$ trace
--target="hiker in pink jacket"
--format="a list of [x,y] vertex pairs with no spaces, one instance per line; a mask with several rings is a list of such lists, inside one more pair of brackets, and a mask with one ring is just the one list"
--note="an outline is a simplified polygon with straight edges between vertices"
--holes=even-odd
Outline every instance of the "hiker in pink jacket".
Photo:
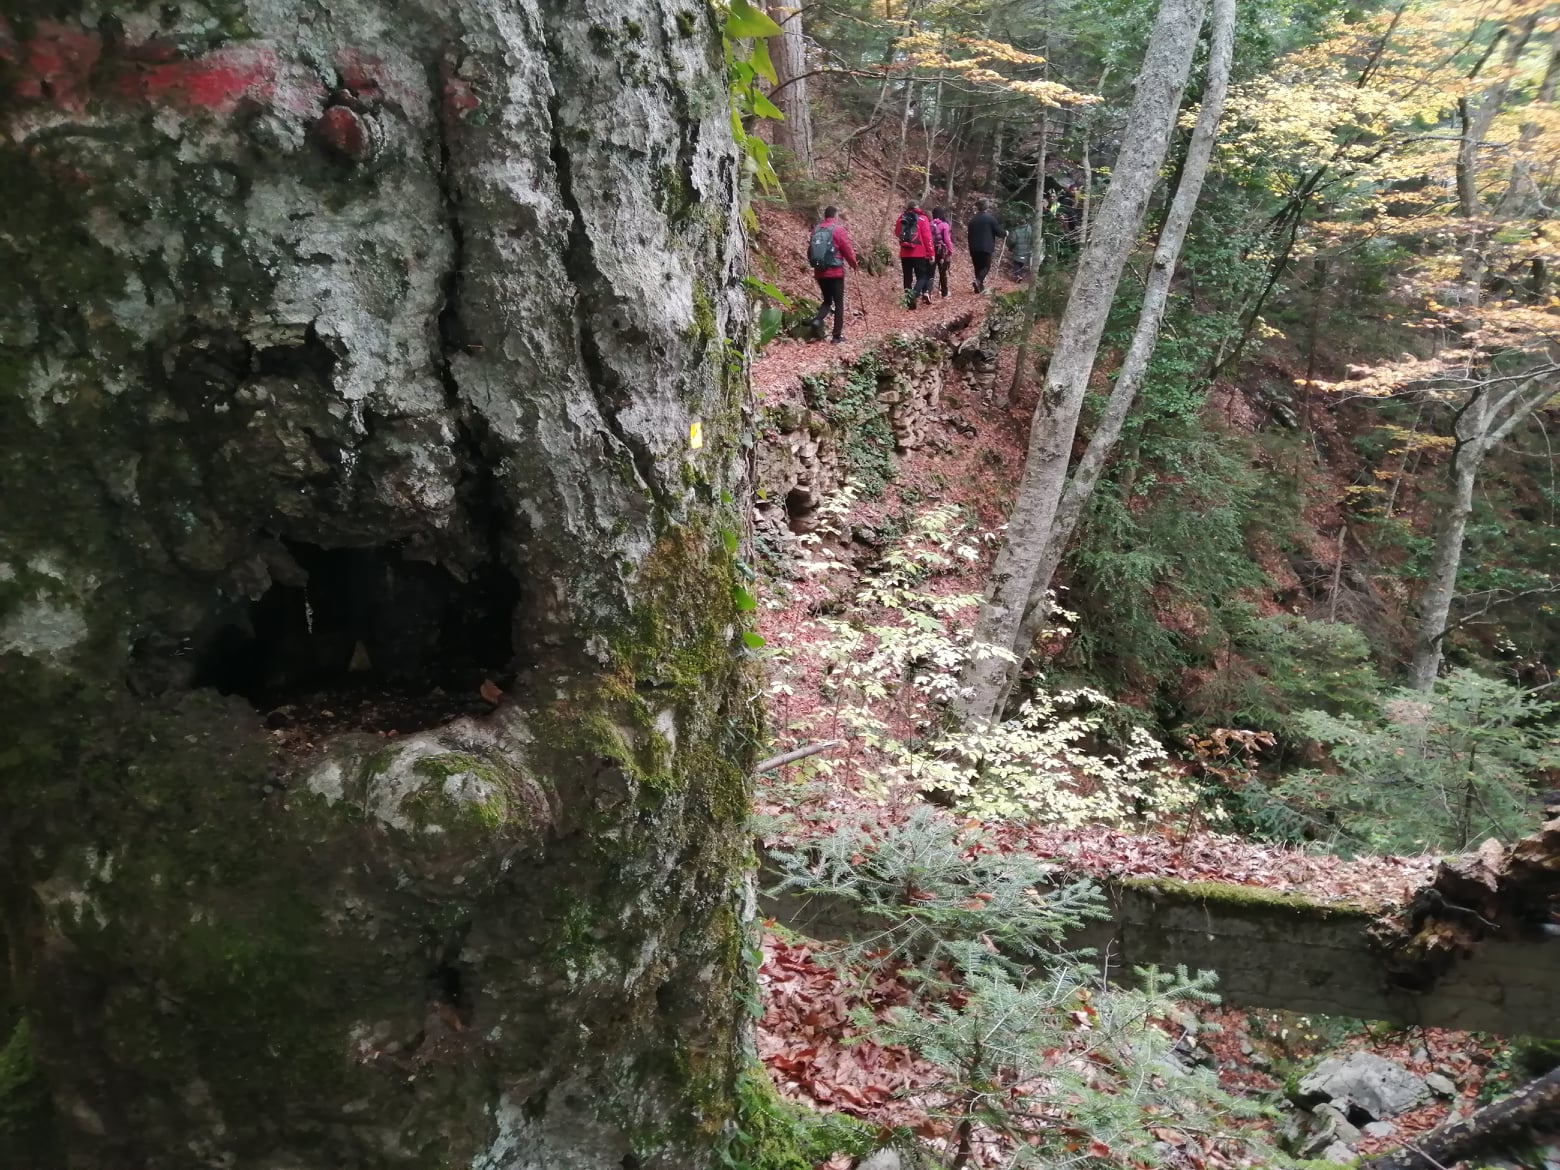
[[930,221],[916,201],[910,200],[895,223],[895,235],[899,242],[903,282],[907,297],[907,308],[914,309],[920,304],[928,303],[933,273],[934,246]]
[[948,275],[954,248],[951,226],[947,220],[944,209],[939,207],[933,210],[930,224],[933,240],[933,259],[939,283],[941,298],[949,297]]

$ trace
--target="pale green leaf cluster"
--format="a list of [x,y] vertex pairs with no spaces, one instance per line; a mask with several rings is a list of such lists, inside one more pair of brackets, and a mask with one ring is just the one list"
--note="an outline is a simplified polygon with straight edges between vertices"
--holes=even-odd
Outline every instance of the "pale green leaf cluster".
[[761,79],[773,87],[779,80],[769,52],[767,38],[781,34],[782,30],[770,17],[747,0],[729,0],[723,34],[723,41],[731,103],[731,127],[734,139],[744,153],[745,170],[765,191],[778,192],[780,185],[773,166],[769,144],[745,128],[748,118],[783,120],[783,113],[758,86]]
[[[1193,804],[1196,792],[1164,766],[1165,749],[1142,728],[1115,731],[1121,710],[1106,694],[1086,688],[1050,690],[1039,684],[1012,720],[969,728],[950,726],[943,709],[957,696],[967,664],[991,657],[1012,659],[1010,651],[974,642],[968,623],[980,604],[975,594],[939,591],[938,583],[958,561],[977,559],[986,536],[973,532],[956,507],[939,504],[911,520],[904,538],[886,551],[856,589],[845,618],[819,618],[828,638],[808,651],[825,663],[827,709],[798,731],[821,737],[849,736],[869,760],[863,778],[868,788],[884,794],[897,787],[939,792],[974,814],[987,817],[1027,817],[1062,826],[1171,817]],[[841,567],[813,539],[803,570],[828,573]],[[771,696],[795,694],[783,664],[792,651],[781,645]],[[826,508],[847,508],[854,494],[846,490]],[[824,761],[820,768],[856,767],[854,757],[847,763]],[[1065,622],[1072,616],[1060,610],[1053,616]]]

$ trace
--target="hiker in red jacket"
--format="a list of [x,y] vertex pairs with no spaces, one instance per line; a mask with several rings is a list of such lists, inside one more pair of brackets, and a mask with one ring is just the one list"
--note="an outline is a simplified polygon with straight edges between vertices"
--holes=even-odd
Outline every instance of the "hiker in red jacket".
[[920,304],[930,302],[930,291],[933,273],[934,242],[929,218],[912,199],[895,222],[895,234],[899,241],[902,275],[907,298],[907,308],[914,309]]
[[841,344],[845,309],[844,293],[846,264],[854,271],[858,269],[858,261],[846,227],[838,217],[837,208],[830,206],[825,208],[823,218],[813,231],[810,239],[808,259],[820,288],[821,306],[812,323],[817,334],[816,340],[821,340],[824,323],[832,306],[834,313],[832,344]]
[[939,207],[933,210],[931,222],[933,241],[935,269],[938,277],[941,297],[946,299],[949,295],[949,287],[948,278],[954,246],[951,226],[947,220],[944,209]]

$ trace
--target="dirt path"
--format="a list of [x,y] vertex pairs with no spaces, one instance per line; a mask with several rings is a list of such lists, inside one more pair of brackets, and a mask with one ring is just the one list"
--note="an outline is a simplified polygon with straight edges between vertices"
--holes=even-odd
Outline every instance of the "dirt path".
[[[904,308],[902,281],[897,265],[875,277],[863,271],[847,275],[845,341],[840,345],[776,338],[755,362],[752,371],[753,386],[761,402],[770,403],[787,400],[797,378],[851,362],[901,332],[923,333],[947,326],[974,312],[968,330],[979,328],[991,298],[974,293],[969,255],[961,250],[954,254],[949,276],[949,295],[943,298],[934,284],[931,303],[912,310]],[[807,225],[795,215],[770,211],[765,214],[756,247],[759,254],[770,258],[762,276],[790,296],[817,301],[817,286],[802,256],[807,240]],[[1022,286],[993,271],[987,283],[991,294],[1011,292]],[[794,255],[790,265],[774,258]]]

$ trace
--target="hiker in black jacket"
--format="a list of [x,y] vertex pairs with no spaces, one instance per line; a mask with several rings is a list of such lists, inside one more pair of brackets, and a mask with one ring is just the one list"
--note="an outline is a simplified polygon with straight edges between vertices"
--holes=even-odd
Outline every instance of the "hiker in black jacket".
[[969,222],[967,230],[968,245],[974,273],[974,289],[976,293],[984,293],[985,280],[991,266],[997,240],[1005,236],[1006,232],[996,217],[991,214],[989,200],[981,199],[977,205],[977,212]]

